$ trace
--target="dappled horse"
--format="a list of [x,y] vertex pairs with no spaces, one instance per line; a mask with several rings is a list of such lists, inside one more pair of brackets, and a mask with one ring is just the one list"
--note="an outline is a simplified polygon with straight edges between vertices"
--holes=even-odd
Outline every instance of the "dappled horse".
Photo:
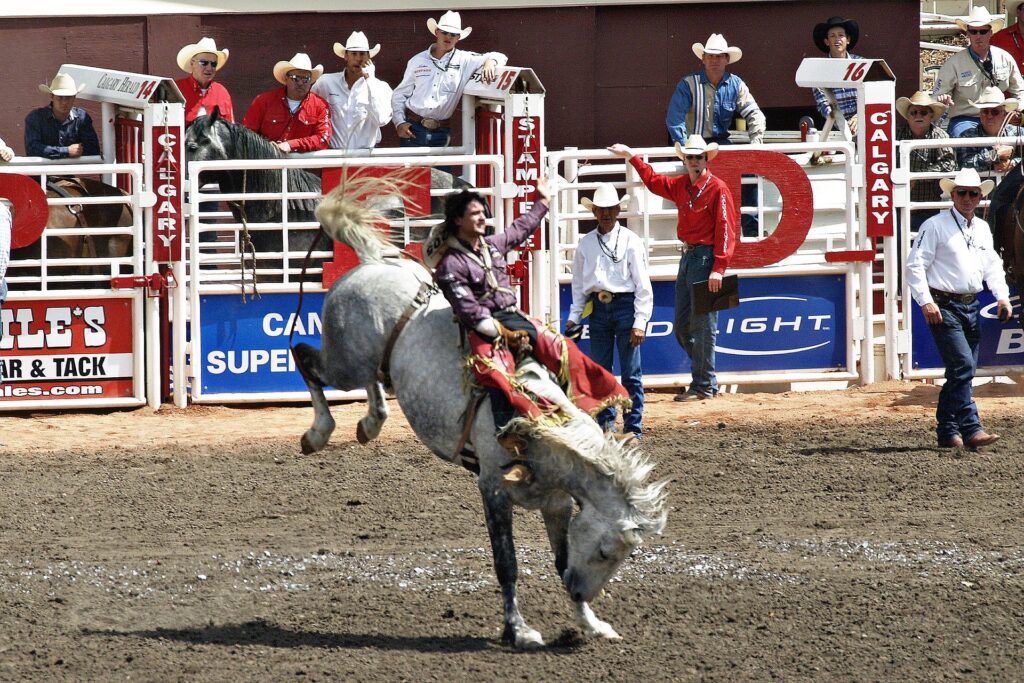
[[[121,258],[131,255],[132,237],[128,235],[95,234],[90,230],[98,228],[132,227],[133,221],[132,209],[129,204],[121,202],[92,204],[49,204],[47,229],[76,229],[68,234],[43,236],[47,241],[47,259],[94,259]],[[47,185],[47,197],[53,199],[69,199],[98,197],[123,198],[127,194],[118,188],[88,177],[60,177],[51,179]],[[110,273],[108,265],[68,265],[48,267],[50,274],[71,276]],[[40,242],[12,252],[12,267],[17,270],[19,261],[40,259],[42,251]],[[120,272],[129,272],[123,267]]]
[[[554,554],[555,567],[575,607],[577,622],[585,634],[618,639],[613,627],[595,617],[589,604],[644,537],[661,533],[666,522],[664,482],[646,483],[652,466],[633,444],[605,436],[596,422],[569,401],[545,368],[527,360],[516,377],[557,405],[566,421],[553,419],[545,426],[516,417],[508,428],[527,439],[524,452],[533,476],[517,480],[504,473],[512,463],[510,453],[498,444],[488,399],[472,411],[458,324],[446,299],[433,287],[432,274],[417,262],[388,255],[395,250],[372,225],[380,218],[364,205],[352,202],[340,186],[331,192],[316,213],[329,235],[354,249],[362,262],[335,282],[324,301],[321,351],[303,343],[294,348],[295,358],[310,391],[315,412],[314,423],[301,439],[304,453],[322,450],[336,426],[323,392],[325,385],[344,390],[367,389],[368,413],[358,423],[357,438],[363,444],[377,436],[388,413],[383,387],[390,386],[416,436],[439,457],[476,471],[504,607],[504,639],[519,647],[543,646],[543,638],[522,619],[516,597],[517,563],[513,538],[513,504],[541,511]],[[352,189],[358,180],[349,183],[350,197],[381,194]],[[474,454],[463,452],[467,433]],[[473,416],[463,432],[465,414]]]
[[[229,122],[220,116],[219,109],[215,108],[211,115],[197,117],[188,129],[185,141],[186,153],[189,161],[228,160],[267,160],[287,157],[272,142],[242,125]],[[217,182],[224,193],[280,193],[282,189],[280,170],[247,170],[207,171],[203,173],[204,181]],[[237,222],[241,222],[243,217],[247,223],[272,223],[282,221],[281,200],[248,200],[243,202],[233,202],[230,208]],[[321,192],[321,178],[308,170],[292,168],[286,172],[289,192]],[[288,203],[288,223],[315,221],[314,212],[319,199],[291,199]],[[283,239],[279,231],[253,231],[250,235],[257,253],[267,251],[281,251]],[[316,234],[316,230],[289,230],[289,251],[307,252]],[[446,172],[431,168],[431,186],[436,189],[469,187],[468,183]],[[330,242],[323,238],[317,245],[317,250],[331,250]],[[434,213],[441,214],[439,201],[431,208]],[[399,211],[403,208],[399,199],[392,207]],[[391,212],[388,217],[400,217]],[[430,228],[424,228],[424,237]]]

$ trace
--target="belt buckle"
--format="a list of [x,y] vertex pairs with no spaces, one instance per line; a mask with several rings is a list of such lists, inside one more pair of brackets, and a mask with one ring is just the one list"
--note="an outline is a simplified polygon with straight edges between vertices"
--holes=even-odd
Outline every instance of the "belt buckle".
[[612,302],[614,298],[614,294],[610,292],[606,291],[601,291],[596,295],[599,301],[604,304],[608,304]]
[[421,118],[421,125],[425,128],[429,130],[434,130],[440,127],[440,123],[437,119],[426,117]]
[[687,241],[683,240],[681,242],[681,251],[684,253],[688,252],[691,248],[691,246]]

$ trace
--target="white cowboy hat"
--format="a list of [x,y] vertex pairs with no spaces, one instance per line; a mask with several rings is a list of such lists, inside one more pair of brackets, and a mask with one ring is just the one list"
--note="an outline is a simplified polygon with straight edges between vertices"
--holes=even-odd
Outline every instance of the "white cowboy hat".
[[705,53],[710,54],[729,54],[729,64],[738,62],[742,57],[742,52],[740,48],[728,45],[726,40],[722,34],[716,34],[712,33],[705,44],[695,43],[692,45],[692,49],[697,58],[702,60]]
[[612,183],[601,183],[596,190],[593,199],[585,198],[581,199],[581,203],[585,209],[592,212],[595,207],[600,208],[606,208],[616,206],[625,209],[630,198],[628,193],[619,198],[618,192]]
[[59,96],[75,96],[79,93],[86,87],[84,84],[76,85],[75,81],[69,74],[63,73],[58,73],[54,78],[49,86],[41,84],[37,87],[41,93]]
[[999,31],[1005,24],[1004,20],[995,18],[991,15],[986,7],[979,5],[975,5],[966,19],[956,19],[955,22],[962,31],[966,32],[969,26],[976,28],[988,25],[993,32]]
[[976,169],[968,167],[959,170],[953,179],[943,178],[939,180],[940,186],[944,193],[949,194],[956,188],[977,188],[980,190],[982,197],[987,196],[994,186],[994,180],[988,180],[982,181]]
[[217,65],[216,70],[220,70],[225,64],[229,56],[229,50],[226,48],[219,51],[213,38],[203,37],[196,43],[184,46],[179,52],[177,56],[176,61],[180,69],[187,73],[191,73],[192,69],[190,65],[191,60],[198,54],[207,53],[213,54],[217,56]]
[[985,87],[979,99],[975,101],[968,100],[970,105],[979,109],[995,108],[1000,106],[1004,107],[1004,111],[1008,112],[1015,111],[1018,107],[1018,100],[1011,98],[1007,99],[1002,92],[996,87]]
[[716,143],[707,144],[701,136],[694,134],[688,137],[685,145],[680,145],[677,141],[675,144],[675,149],[677,156],[681,159],[685,159],[686,154],[693,155],[706,155],[708,161],[712,160],[717,154],[720,146]]
[[302,70],[311,72],[312,82],[314,82],[323,74],[323,67],[321,63],[313,67],[309,56],[305,53],[297,53],[288,61],[281,61],[277,62],[273,69],[273,73],[276,80],[282,84],[286,84],[287,73],[292,70]]
[[909,98],[905,97],[901,97],[897,99],[895,106],[899,113],[906,119],[908,118],[907,113],[911,106],[928,106],[933,112],[934,118],[938,119],[946,110],[948,106],[933,99],[930,93],[926,91],[917,91]]
[[366,35],[360,31],[354,31],[348,38],[345,44],[335,42],[333,48],[336,55],[341,58],[346,58],[346,52],[351,51],[368,52],[371,59],[377,55],[381,48],[379,42],[371,50]]
[[436,36],[436,31],[439,29],[448,33],[456,34],[460,34],[460,40],[469,36],[473,27],[467,27],[463,30],[460,13],[452,11],[446,11],[437,21],[430,17],[427,21],[427,26],[429,31]]

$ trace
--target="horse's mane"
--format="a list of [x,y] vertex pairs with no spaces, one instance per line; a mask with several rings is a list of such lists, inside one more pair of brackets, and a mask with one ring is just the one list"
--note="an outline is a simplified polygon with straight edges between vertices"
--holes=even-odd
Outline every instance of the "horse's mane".
[[621,441],[612,435],[602,436],[599,442],[595,440],[593,426],[584,422],[592,418],[581,416],[557,426],[541,426],[523,418],[515,418],[509,429],[543,441],[548,445],[556,447],[559,452],[577,460],[611,479],[632,508],[631,519],[646,533],[660,534],[664,528],[667,517],[665,506],[667,480],[648,484],[647,479],[655,466],[639,449],[633,441]]
[[[235,124],[219,119],[217,123],[228,127],[233,144],[233,158],[250,160],[255,159],[278,159],[284,156],[272,142],[241,124]],[[253,192],[277,192],[281,191],[280,172],[275,170],[246,171],[246,190]],[[321,180],[314,174],[301,169],[288,169],[288,190],[294,192],[321,192]]]

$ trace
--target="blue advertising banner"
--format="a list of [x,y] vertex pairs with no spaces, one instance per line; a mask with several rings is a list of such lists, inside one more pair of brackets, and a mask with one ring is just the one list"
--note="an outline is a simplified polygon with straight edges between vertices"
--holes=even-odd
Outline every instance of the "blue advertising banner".
[[[847,367],[846,338],[845,276],[841,275],[747,277],[740,281],[740,307],[719,312],[716,348],[716,371],[723,372],[801,370],[818,370]],[[674,338],[674,281],[654,281],[654,312],[642,350],[643,373],[651,375],[689,373],[690,361]],[[560,289],[563,330],[571,303],[571,287],[566,283]],[[586,352],[589,347],[589,330],[585,330],[579,344]]]
[[[1015,318],[1002,324],[998,319],[996,303],[991,293],[984,289],[978,296],[981,333],[978,364],[979,368],[1019,365],[1024,365],[1024,331],[1019,320]],[[919,306],[911,301],[912,364],[915,369],[943,369],[944,367],[927,324]],[[1014,307],[1015,314],[1020,314],[1019,299],[1016,289],[1012,285],[1010,302]]]
[[243,303],[237,294],[204,296],[200,298],[201,342],[197,363],[201,363],[201,389],[204,394],[236,393],[309,392],[295,366],[288,347],[290,322],[295,321],[294,344],[303,342],[320,347],[321,313],[325,293],[318,292],[304,294],[302,313],[296,318],[298,294],[264,294],[260,298]]

